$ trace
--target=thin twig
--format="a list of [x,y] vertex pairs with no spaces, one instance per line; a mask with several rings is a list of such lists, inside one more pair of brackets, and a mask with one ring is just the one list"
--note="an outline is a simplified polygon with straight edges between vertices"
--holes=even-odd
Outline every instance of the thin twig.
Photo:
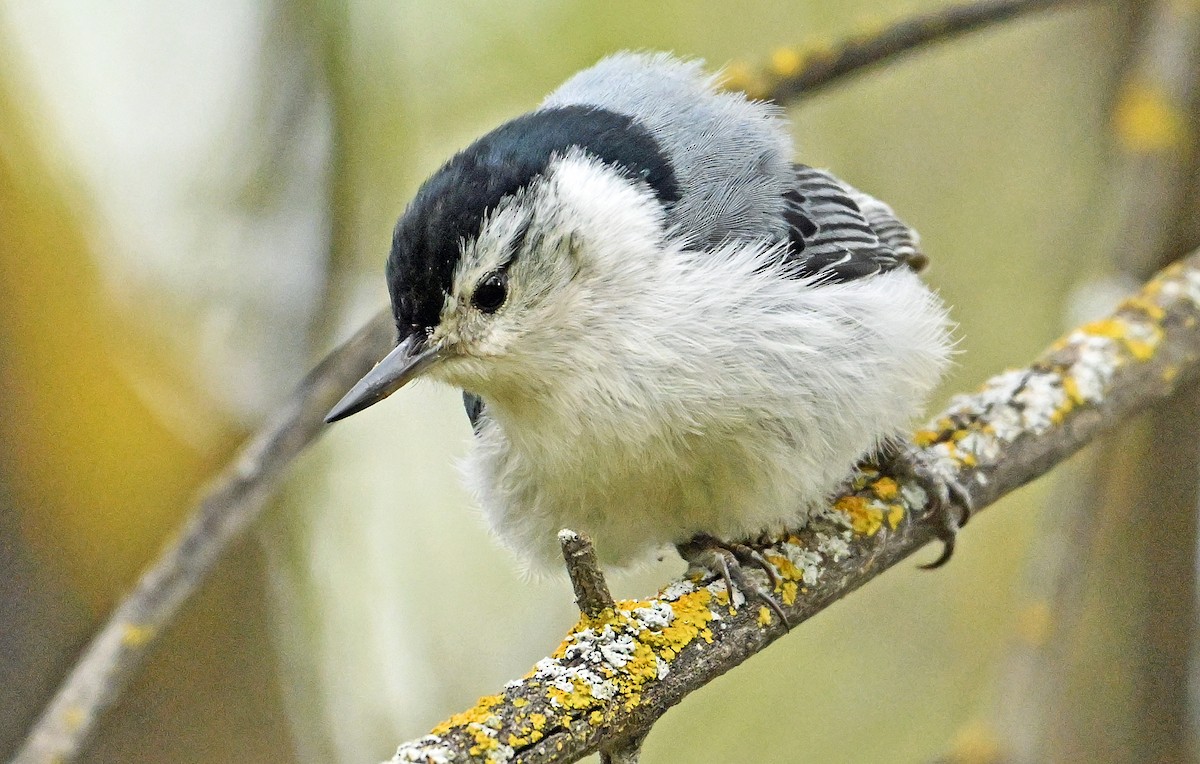
[[615,604],[600,566],[594,548],[588,536],[565,529],[559,532],[559,538],[565,563],[573,586],[578,607],[583,615],[589,618],[599,618],[606,610],[611,611]]
[[[577,604],[585,619],[599,620],[614,613],[615,604],[602,571],[593,545],[588,537],[565,528],[558,535],[567,569],[574,589]],[[645,737],[644,733],[631,740],[615,743],[600,750],[601,764],[637,764],[640,757],[641,744]]]
[[[540,660],[532,673],[433,730],[431,734],[401,746],[392,762],[459,761],[483,751],[495,751],[497,760],[520,762],[568,762],[645,732],[664,712],[689,694],[766,647],[788,631],[766,606],[730,609],[723,582],[700,585],[683,578],[650,599],[617,603],[615,612],[601,622],[584,618],[551,658]],[[1199,251],[1158,276],[1108,318],[1074,330],[1025,369],[1006,372],[988,381],[978,393],[959,396],[917,439],[945,476],[965,485],[977,510],[1041,475],[1126,417],[1162,399],[1200,373],[1200,255]],[[783,582],[777,591],[792,625],[800,624],[936,538],[939,521],[924,511],[925,493],[916,485],[868,471],[860,473],[830,508],[810,519],[806,528],[759,549],[779,570]]]
[[[79,755],[102,712],[114,702],[181,608],[207,576],[215,563],[254,519],[279,480],[284,467],[322,431],[324,414],[345,390],[388,350],[395,336],[391,317],[382,312],[346,343],[334,350],[309,376],[293,396],[244,447],[231,467],[215,478],[209,494],[196,506],[178,537],[143,574],[136,589],[121,602],[72,669],[13,760],[22,764],[71,761]],[[838,47],[861,52],[839,57],[837,66],[820,65],[805,74],[802,87],[786,87],[773,96],[778,100],[799,100],[859,70],[947,38],[949,34],[931,34],[927,16],[905,26],[927,29],[925,34],[880,34],[874,47],[861,40]],[[984,2],[979,6],[1010,5],[1015,9],[1001,13],[972,13],[967,6],[957,8],[962,17],[977,16],[975,23],[960,22],[950,34],[963,32],[1028,11],[1068,0],[1026,0],[1006,3]]]
[[924,14],[906,18],[880,30],[848,39],[836,45],[777,50],[767,68],[758,71],[744,65],[731,66],[727,71],[726,87],[744,91],[756,98],[783,103],[809,96],[852,75],[856,75],[934,44],[950,40],[1003,21],[1042,10],[1073,3],[1079,0],[985,0],[978,2],[954,5]]
[[389,312],[376,317],[313,370],[286,403],[242,449],[231,465],[215,478],[210,489],[175,540],[169,544],[139,582],[137,588],[122,601],[100,632],[93,638],[14,759],[19,764],[67,761],[77,756],[102,713],[112,703],[139,668],[149,647],[156,642],[190,595],[196,591],[226,549],[258,515],[287,465],[322,432],[324,414],[344,393],[395,341],[395,330]]

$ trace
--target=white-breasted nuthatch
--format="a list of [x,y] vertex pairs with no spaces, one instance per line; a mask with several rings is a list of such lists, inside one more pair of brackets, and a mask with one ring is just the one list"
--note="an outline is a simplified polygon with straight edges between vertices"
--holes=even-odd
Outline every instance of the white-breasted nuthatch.
[[923,262],[913,232],[884,204],[820,170],[792,163],[793,144],[779,108],[720,90],[699,64],[666,56],[623,53],[605,59],[567,81],[536,110],[502,125],[455,156],[422,185],[395,228],[386,275],[400,341],[328,415],[331,422],[368,407],[420,375],[461,387],[476,438],[465,472],[498,538],[537,568],[559,560],[558,531],[566,527],[590,535],[603,562],[625,565],[671,543],[691,562],[728,571],[749,550],[733,541],[802,522],[808,510],[830,494],[865,455],[884,449],[910,424],[946,368],[951,345],[946,310],[915,273]]

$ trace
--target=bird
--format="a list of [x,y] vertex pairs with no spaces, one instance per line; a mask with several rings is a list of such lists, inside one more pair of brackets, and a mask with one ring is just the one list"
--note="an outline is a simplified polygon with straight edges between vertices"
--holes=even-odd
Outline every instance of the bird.
[[917,234],[885,204],[825,171],[796,162],[790,128],[780,107],[725,90],[702,62],[665,53],[622,52],[573,75],[532,111],[507,121],[453,156],[424,182],[397,221],[385,270],[398,336],[397,346],[328,413],[330,423],[372,406],[419,376],[460,388],[475,437],[463,473],[495,536],[535,573],[560,564],[559,530],[586,533],[605,566],[632,567],[674,546],[691,567],[721,574],[729,587],[751,587],[742,567],[749,562],[771,569],[746,540],[802,524],[866,457],[895,461],[932,488],[948,559],[957,529],[969,514],[962,492],[937,475],[902,436],[946,371],[954,347],[947,307],[917,274],[926,262]]

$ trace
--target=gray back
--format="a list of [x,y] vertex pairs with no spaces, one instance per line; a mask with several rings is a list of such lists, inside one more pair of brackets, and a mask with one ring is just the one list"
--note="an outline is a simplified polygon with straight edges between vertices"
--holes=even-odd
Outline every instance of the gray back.
[[794,148],[779,107],[745,99],[741,94],[714,91],[715,78],[705,74],[700,61],[681,61],[666,54],[619,53],[574,76],[546,98],[541,108],[581,105],[594,106],[633,117],[649,129],[672,164],[680,190],[680,199],[670,208],[669,222],[697,246],[713,246],[727,239],[756,240],[787,240],[788,232],[784,216],[784,195],[793,179],[791,159]]

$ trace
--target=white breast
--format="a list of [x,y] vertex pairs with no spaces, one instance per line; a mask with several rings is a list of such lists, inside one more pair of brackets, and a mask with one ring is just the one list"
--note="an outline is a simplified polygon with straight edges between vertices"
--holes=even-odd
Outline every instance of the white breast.
[[[464,471],[498,538],[537,568],[560,565],[556,533],[565,526],[591,535],[604,562],[632,564],[666,544],[684,541],[700,531],[731,540],[802,521],[811,506],[832,491],[865,452],[909,426],[946,366],[950,342],[944,309],[915,274],[903,269],[847,283],[816,285],[773,274],[760,253],[748,248],[698,260],[682,250],[668,252],[655,277],[623,285],[629,303],[618,305],[620,322],[608,315],[582,333],[602,348],[626,347],[621,362],[581,355],[541,375],[544,397],[537,401],[487,401],[489,415]],[[627,294],[641,283],[641,294]]]

